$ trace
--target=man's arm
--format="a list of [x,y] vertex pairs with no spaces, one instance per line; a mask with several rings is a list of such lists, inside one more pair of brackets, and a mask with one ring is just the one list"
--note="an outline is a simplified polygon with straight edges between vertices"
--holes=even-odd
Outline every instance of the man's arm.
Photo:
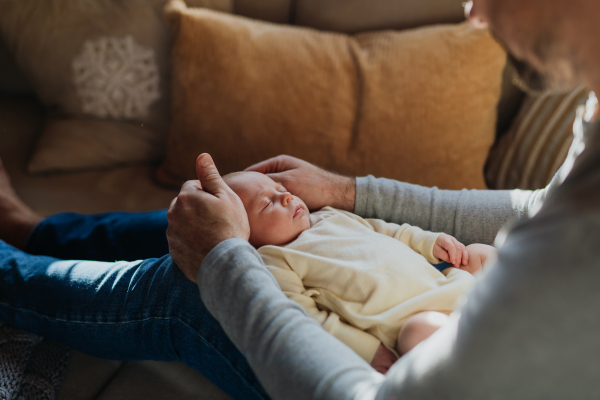
[[395,223],[406,223],[430,231],[447,233],[466,245],[473,243],[492,244],[499,230],[509,221],[520,219],[525,216],[541,201],[545,198],[548,190],[558,184],[558,177],[555,178],[548,188],[536,191],[522,191],[462,190],[458,191],[429,188],[382,178],[377,179],[369,176],[356,179],[355,213],[366,218],[376,218]]
[[450,234],[466,245],[473,243],[492,244],[500,228],[508,222],[520,219],[536,209],[550,191],[560,184],[559,171],[547,188],[538,191],[442,190],[381,178],[377,179],[371,176],[354,179],[325,171],[305,161],[289,156],[282,155],[249,167],[248,170],[265,173],[275,180],[281,183],[294,194],[303,199],[312,211],[327,206],[355,213],[365,218],[376,218],[399,224],[406,223],[420,227],[425,230]]

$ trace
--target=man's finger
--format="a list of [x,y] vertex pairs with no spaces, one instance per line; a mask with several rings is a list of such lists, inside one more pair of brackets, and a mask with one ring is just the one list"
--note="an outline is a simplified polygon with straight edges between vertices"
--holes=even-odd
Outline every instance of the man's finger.
[[188,181],[187,181],[183,184],[181,189],[180,192],[193,192],[198,190],[202,190],[202,188],[201,183],[197,180],[190,180]]
[[281,172],[277,173],[266,173],[267,176],[276,182],[283,184],[285,187],[285,184],[287,181],[288,180],[286,176],[287,176],[286,172]]
[[196,159],[196,171],[201,187],[204,191],[214,195],[216,195],[227,190],[228,187],[221,177],[217,169],[211,156],[207,153],[203,153]]
[[299,160],[293,157],[285,155],[279,155],[279,156],[271,158],[259,163],[249,167],[244,170],[249,171],[259,172],[265,174],[275,173],[282,172],[298,167]]
[[178,198],[176,196],[171,202],[169,208],[170,209],[172,209],[175,205],[177,201]]
[[278,163],[276,159],[277,158],[271,158],[253,165],[245,169],[245,171],[252,171],[261,173],[266,174],[277,171],[277,167]]

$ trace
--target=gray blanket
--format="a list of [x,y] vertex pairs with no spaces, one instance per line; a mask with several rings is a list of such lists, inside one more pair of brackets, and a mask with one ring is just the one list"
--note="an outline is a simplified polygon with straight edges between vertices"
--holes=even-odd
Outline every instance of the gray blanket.
[[54,340],[40,337],[17,329],[7,324],[0,322],[0,400],[36,400],[40,399],[47,400],[55,399],[67,367],[69,356],[69,351],[68,347]]

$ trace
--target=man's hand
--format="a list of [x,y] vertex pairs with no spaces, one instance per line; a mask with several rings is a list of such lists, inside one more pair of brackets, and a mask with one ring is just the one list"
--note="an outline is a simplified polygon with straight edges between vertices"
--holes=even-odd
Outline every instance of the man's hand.
[[382,374],[386,374],[391,366],[396,362],[398,358],[388,349],[381,343],[370,365],[377,371]]
[[169,225],[166,233],[171,257],[188,279],[195,282],[202,260],[214,247],[223,241],[233,238],[249,239],[250,229],[246,212],[240,199],[222,179],[210,155],[202,154],[196,159],[196,170],[199,181],[188,181],[183,185],[179,195],[173,201],[167,214]]
[[353,212],[355,199],[356,187],[355,178],[347,177],[329,172],[300,159],[285,155],[280,155],[249,167],[246,171],[254,171],[266,174],[275,181],[280,183],[289,191],[303,200],[311,210],[318,210],[328,205],[342,210]]
[[444,261],[453,264],[454,268],[459,268],[464,265],[465,267],[469,262],[469,253],[463,244],[450,235],[444,234],[440,234],[437,239],[433,249],[433,256]]

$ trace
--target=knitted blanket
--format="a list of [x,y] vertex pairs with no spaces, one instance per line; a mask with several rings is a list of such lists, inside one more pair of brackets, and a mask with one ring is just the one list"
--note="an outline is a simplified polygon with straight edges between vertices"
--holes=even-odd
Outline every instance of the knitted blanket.
[[69,351],[68,347],[54,340],[40,337],[17,329],[7,324],[0,322],[0,400],[51,400],[55,399],[68,363]]

